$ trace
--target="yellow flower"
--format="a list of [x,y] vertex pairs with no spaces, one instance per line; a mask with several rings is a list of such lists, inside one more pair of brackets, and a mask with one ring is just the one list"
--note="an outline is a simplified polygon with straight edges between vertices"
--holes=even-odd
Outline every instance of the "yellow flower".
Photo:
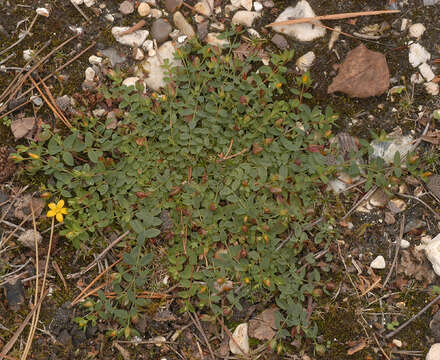
[[28,155],[33,159],[38,160],[40,158],[39,155],[31,152],[28,152]]
[[57,204],[53,203],[49,203],[48,206],[50,209],[47,213],[47,217],[56,217],[57,221],[59,222],[63,222],[63,215],[67,215],[67,209],[63,207],[65,203],[64,200],[60,200]]
[[281,88],[282,87],[282,83],[277,83],[276,86],[277,88]]
[[302,77],[302,83],[305,84],[308,82],[308,77],[305,73]]

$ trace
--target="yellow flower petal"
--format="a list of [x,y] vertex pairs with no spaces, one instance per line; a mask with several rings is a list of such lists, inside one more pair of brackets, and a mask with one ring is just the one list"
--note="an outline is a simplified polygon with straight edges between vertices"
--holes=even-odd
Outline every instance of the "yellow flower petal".
[[61,213],[57,213],[56,216],[57,221],[61,223],[62,221],[63,223],[63,215]]
[[56,204],[54,203],[49,203],[48,206],[51,210],[55,210],[56,208]]
[[62,199],[60,200],[59,200],[56,206],[58,209],[63,208],[65,203],[63,199]]
[[69,212],[67,212],[67,208],[62,208],[61,210],[60,208],[60,213],[65,215]]
[[56,211],[54,210],[49,210],[47,213],[47,217],[54,217],[56,215]]

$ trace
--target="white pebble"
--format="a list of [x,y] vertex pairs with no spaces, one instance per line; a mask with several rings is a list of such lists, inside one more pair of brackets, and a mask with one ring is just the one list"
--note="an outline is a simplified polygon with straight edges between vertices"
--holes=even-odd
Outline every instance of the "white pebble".
[[263,5],[259,2],[257,1],[253,3],[254,9],[255,11],[259,12],[263,10]]
[[417,23],[412,25],[411,25],[408,30],[409,36],[413,38],[420,38],[423,34],[425,32],[426,28],[423,24],[419,23]]
[[93,55],[89,57],[89,63],[93,65],[98,65],[102,63],[102,58],[94,55]]
[[31,60],[32,56],[34,55],[34,51],[30,49],[28,49],[23,51],[23,57],[25,61],[27,61]]
[[426,63],[424,63],[419,66],[419,70],[422,76],[428,81],[430,81],[434,79],[435,75],[432,70],[430,66]]
[[139,15],[143,17],[148,15],[149,14],[151,9],[149,5],[146,3],[141,3],[138,8],[137,10],[139,14]]
[[152,57],[156,55],[156,51],[154,49],[150,49],[149,51],[148,49],[148,56]]
[[401,346],[402,348],[402,341],[401,341],[397,339],[393,339],[393,344],[400,348]]
[[161,17],[162,17],[162,11],[157,9],[151,9],[150,13],[153,18],[157,19]]
[[144,59],[144,54],[143,52],[140,48],[136,48],[133,55],[134,59],[139,61],[140,60]]
[[378,256],[371,262],[370,267],[374,269],[384,269],[386,266],[385,260],[383,256],[379,255],[381,256]]
[[96,0],[84,0],[84,4],[88,7],[90,7],[94,5],[95,5]]
[[424,47],[417,43],[414,43],[410,45],[409,50],[409,61],[413,67],[418,67],[419,65],[424,63],[431,59],[431,55]]
[[96,74],[93,68],[89,67],[85,70],[85,79],[88,81],[93,81]]
[[48,17],[49,17],[49,13],[48,9],[44,8],[37,8],[36,11],[37,14],[41,16]]
[[182,43],[186,41],[187,37],[186,35],[182,35],[177,38],[178,43]]
[[123,80],[122,85],[129,87],[130,86],[136,86],[137,81],[141,80],[138,78],[140,77],[129,77]]
[[147,40],[142,44],[142,48],[147,51],[152,50],[154,48],[154,44],[152,40]]
[[426,92],[430,95],[431,95],[435,96],[439,94],[439,84],[437,83],[432,82],[428,82],[424,84]]
[[404,239],[402,239],[401,242],[400,246],[402,249],[406,249],[410,247],[410,242]]
[[105,17],[106,20],[110,22],[114,22],[115,19],[113,15],[111,14],[106,14]]
[[416,84],[421,84],[425,81],[424,80],[421,74],[419,73],[416,73],[412,74],[410,79],[411,83]]

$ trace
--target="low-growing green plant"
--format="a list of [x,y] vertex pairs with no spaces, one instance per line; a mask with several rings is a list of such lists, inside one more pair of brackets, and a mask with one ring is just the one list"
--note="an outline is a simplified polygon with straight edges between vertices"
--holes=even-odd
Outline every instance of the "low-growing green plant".
[[[260,66],[258,57],[251,53],[243,60],[234,54],[235,44],[226,53],[194,42],[176,52],[183,66],[168,69],[167,85],[162,93],[145,94],[142,84],[126,88],[118,81],[110,87],[102,89],[102,94],[116,117],[105,120],[91,117],[78,118],[70,134],[62,135],[45,125],[37,143],[19,148],[15,159],[27,160],[26,170],[31,173],[42,172],[51,178],[45,186],[53,194],[66,199],[70,210],[61,233],[77,247],[82,243],[100,246],[100,234],[119,229],[132,231],[131,252],[124,255],[113,282],[114,297],[109,298],[101,291],[89,308],[105,319],[115,319],[121,324],[120,334],[134,334],[131,325],[136,314],[149,303],[136,295],[148,288],[149,266],[156,243],[165,244],[166,258],[158,257],[181,290],[178,294],[184,301],[183,310],[205,309],[216,315],[229,315],[234,308],[241,309],[243,298],[250,302],[274,299],[280,310],[277,318],[278,338],[290,337],[292,328],[311,337],[316,337],[317,329],[308,318],[304,301],[319,285],[322,272],[329,269],[325,266],[315,267],[314,253],[326,249],[335,236],[333,213],[325,186],[334,173],[345,167],[355,175],[361,172],[355,158],[368,152],[364,150],[348,163],[330,165],[326,158],[334,149],[330,142],[333,124],[337,118],[330,108],[309,107],[304,101],[310,99],[311,74],[294,77],[287,75],[287,64],[293,59],[293,50],[271,55],[271,65]],[[322,259],[329,262],[332,256],[328,252]],[[308,224],[320,218],[313,228]]]

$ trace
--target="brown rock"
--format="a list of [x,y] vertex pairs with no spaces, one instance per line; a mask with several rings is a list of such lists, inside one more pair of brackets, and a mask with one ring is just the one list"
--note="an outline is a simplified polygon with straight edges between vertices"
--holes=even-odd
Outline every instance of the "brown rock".
[[352,97],[364,98],[381,95],[389,88],[389,71],[385,56],[381,53],[369,50],[365,45],[361,44],[349,52],[343,63],[339,68],[339,72],[331,84],[328,89],[328,93],[332,93],[338,91],[342,92]]
[[179,9],[182,6],[183,0],[165,0],[165,7],[168,12],[172,13]]
[[276,333],[275,314],[278,310],[277,308],[270,308],[265,310],[253,319],[249,321],[249,336],[261,340],[270,340],[274,337]]

